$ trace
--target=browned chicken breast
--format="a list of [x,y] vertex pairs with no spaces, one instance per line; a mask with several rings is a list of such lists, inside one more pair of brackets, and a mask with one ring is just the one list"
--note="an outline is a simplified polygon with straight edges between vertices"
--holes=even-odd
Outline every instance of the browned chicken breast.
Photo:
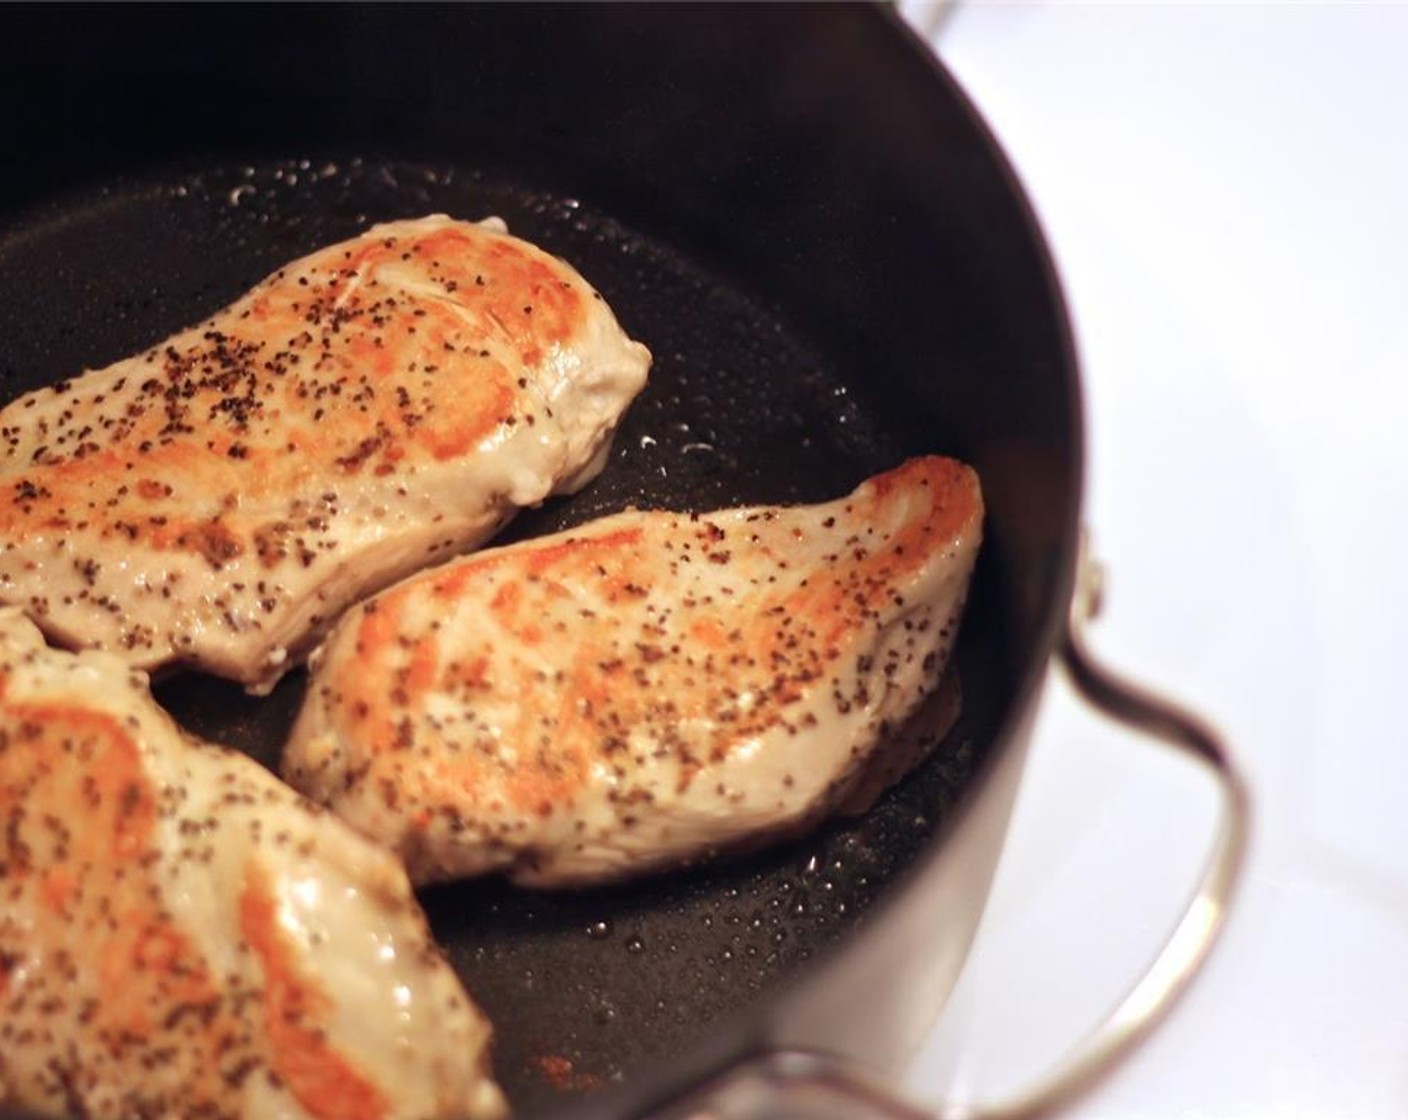
[[286,266],[219,314],[143,353],[11,402],[0,416],[0,601],[21,606],[51,637],[69,646],[108,648],[139,668],[186,661],[261,690],[299,659],[350,602],[421,567],[484,541],[518,508],[582,485],[601,468],[618,417],[644,384],[651,355],[626,337],[603,301],[571,267],[505,232],[498,221],[473,224],[433,217],[387,224]]
[[807,826],[918,761],[912,744],[894,739],[897,728],[935,688],[945,667],[979,542],[983,507],[976,475],[954,460],[932,457],[911,461],[834,502],[803,508],[744,508],[703,515],[630,511],[569,532],[477,554],[411,578],[350,612],[315,658],[310,690],[282,766],[288,780],[406,858],[413,880],[432,881],[501,870],[524,884],[555,885],[598,881],[691,861]]
[[0,1101],[44,1114],[101,1118],[297,1118],[373,1120],[500,1116],[503,1102],[487,1071],[488,1028],[433,944],[405,876],[393,857],[301,798],[244,755],[189,741],[150,698],[144,677],[104,652],[51,652],[31,623],[13,609],[0,610]]

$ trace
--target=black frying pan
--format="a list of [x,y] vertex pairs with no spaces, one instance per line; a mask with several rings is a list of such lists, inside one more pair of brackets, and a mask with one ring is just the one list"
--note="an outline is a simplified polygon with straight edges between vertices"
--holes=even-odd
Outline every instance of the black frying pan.
[[[1036,227],[995,145],[944,71],[886,10],[828,6],[57,8],[0,10],[0,101],[6,108],[0,215],[0,399],[133,352],[219,308],[282,262],[383,219],[443,211],[468,219],[498,213],[513,230],[577,264],[656,357],[651,383],[628,416],[605,474],[583,494],[521,516],[509,536],[543,533],[633,504],[686,508],[828,499],[917,452],[947,452],[976,465],[990,510],[986,539],[958,657],[966,700],[962,722],[935,757],[863,819],[744,861],[618,888],[551,895],[480,882],[428,890],[422,900],[450,958],[497,1027],[495,1070],[521,1114],[634,1115],[744,1055],[774,1045],[833,1048],[894,1065],[947,991],[982,907],[1025,744],[1025,728],[1072,589],[1081,461],[1078,385],[1063,309]],[[294,673],[264,702],[190,673],[161,682],[157,695],[188,727],[273,763],[304,684]]]

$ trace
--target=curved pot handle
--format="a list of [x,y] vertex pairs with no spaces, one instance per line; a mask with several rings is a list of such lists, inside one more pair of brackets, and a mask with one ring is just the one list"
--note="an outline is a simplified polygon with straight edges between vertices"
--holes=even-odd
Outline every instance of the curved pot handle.
[[1220,737],[1196,715],[1112,673],[1091,656],[1086,640],[1087,623],[1099,612],[1104,582],[1103,568],[1089,556],[1083,541],[1072,605],[1059,656],[1080,694],[1105,714],[1184,753],[1206,766],[1218,784],[1222,805],[1217,836],[1193,898],[1157,957],[1128,994],[1050,1075],[1014,1098],[988,1105],[922,1106],[906,1101],[872,1075],[835,1056],[794,1051],[764,1054],[730,1071],[693,1098],[694,1104],[666,1115],[688,1120],[1025,1120],[1049,1116],[1073,1102],[1115,1068],[1166,1015],[1192,981],[1217,939],[1244,862],[1250,826],[1250,801],[1242,775]]

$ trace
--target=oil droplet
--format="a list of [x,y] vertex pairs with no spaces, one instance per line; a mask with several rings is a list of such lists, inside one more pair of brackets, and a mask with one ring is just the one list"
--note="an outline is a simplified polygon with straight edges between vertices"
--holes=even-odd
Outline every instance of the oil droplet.
[[617,1019],[618,1015],[614,1005],[605,1002],[593,1012],[593,1022],[598,1026],[608,1026]]
[[625,945],[626,950],[634,955],[643,952],[645,948],[645,944],[642,938],[638,935],[633,935],[626,940]]
[[587,933],[588,937],[594,940],[602,940],[609,936],[611,929],[610,921],[600,920],[591,924],[587,928]]

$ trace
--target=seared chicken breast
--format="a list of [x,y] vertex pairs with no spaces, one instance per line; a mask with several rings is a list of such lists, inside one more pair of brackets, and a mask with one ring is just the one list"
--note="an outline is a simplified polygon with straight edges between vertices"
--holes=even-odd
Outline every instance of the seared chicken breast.
[[0,413],[0,602],[21,606],[48,635],[67,646],[107,648],[137,668],[185,661],[262,691],[302,656],[348,604],[410,572],[484,541],[518,508],[582,485],[602,466],[617,419],[644,384],[651,355],[625,335],[600,296],[569,265],[507,234],[496,219],[473,225],[438,216],[386,224],[283,267],[227,309],[134,357],[17,399]]
[[800,508],[742,508],[707,514],[629,511],[571,531],[476,554],[410,578],[349,612],[314,659],[310,688],[281,767],[290,782],[405,858],[413,880],[424,882],[500,871],[528,885],[578,885],[693,861],[810,826],[829,811],[872,797],[920,754],[895,733],[941,680],[981,536],[982,500],[974,471],[948,458],[911,459],[835,502]]
[[504,1104],[486,1069],[489,1028],[439,954],[400,866],[392,856],[310,804],[244,755],[189,741],[149,696],[145,677],[104,652],[65,653],[47,649],[38,630],[16,610],[0,609],[0,1102],[46,1115],[127,1120],[183,1117],[344,1120],[500,1116]]

